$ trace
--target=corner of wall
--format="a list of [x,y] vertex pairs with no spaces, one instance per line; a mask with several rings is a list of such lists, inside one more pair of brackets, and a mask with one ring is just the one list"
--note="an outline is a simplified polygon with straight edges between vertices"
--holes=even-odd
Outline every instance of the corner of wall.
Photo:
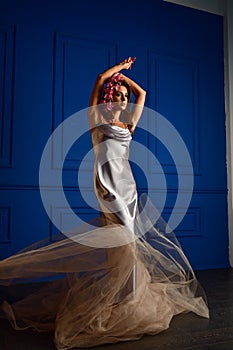
[[229,241],[229,261],[232,268],[233,266],[233,137],[232,139],[233,131],[233,4],[232,0],[226,0],[225,3],[224,19],[225,53],[225,94],[226,116],[226,124],[227,156],[227,166],[228,196],[228,219]]

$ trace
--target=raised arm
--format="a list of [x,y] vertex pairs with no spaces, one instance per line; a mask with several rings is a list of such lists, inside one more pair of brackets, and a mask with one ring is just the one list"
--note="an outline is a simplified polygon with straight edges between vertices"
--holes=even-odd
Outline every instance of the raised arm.
[[141,116],[143,109],[145,101],[146,95],[146,91],[139,86],[136,82],[121,73],[121,74],[128,85],[130,86],[131,90],[135,97],[135,99],[133,107],[131,114],[131,120],[129,121],[130,127],[129,127],[132,134]]
[[[92,129],[100,122],[102,121],[103,117],[99,110],[98,105],[100,102],[101,96],[103,89],[104,83],[115,74],[120,72],[121,70],[126,69],[126,70],[130,69],[135,59],[134,57],[130,57],[120,63],[115,65],[112,67],[99,74],[97,77],[90,97],[88,114],[90,127]],[[138,121],[141,115],[142,111],[145,101],[146,91],[141,88],[137,83],[128,77],[120,73],[128,84],[130,86],[131,90],[135,97],[134,107],[133,107],[131,120],[129,121],[130,127],[130,131],[133,132]]]
[[92,92],[90,97],[89,106],[93,106],[98,104],[99,103],[103,87],[105,81],[112,77],[114,74],[119,72],[124,69],[129,69],[134,61],[134,59],[130,57],[126,59],[120,63],[106,70],[98,75],[95,82]]

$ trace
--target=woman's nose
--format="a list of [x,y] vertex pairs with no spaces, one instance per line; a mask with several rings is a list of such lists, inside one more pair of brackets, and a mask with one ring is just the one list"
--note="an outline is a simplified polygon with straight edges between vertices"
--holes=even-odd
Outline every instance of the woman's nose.
[[126,99],[126,98],[122,93],[122,101],[125,101]]

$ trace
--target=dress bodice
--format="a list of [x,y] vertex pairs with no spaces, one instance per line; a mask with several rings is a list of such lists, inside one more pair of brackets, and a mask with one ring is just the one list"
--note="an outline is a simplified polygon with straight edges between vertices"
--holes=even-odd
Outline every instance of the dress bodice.
[[92,131],[92,140],[94,148],[95,159],[94,174],[94,187],[101,211],[108,223],[118,223],[126,225],[127,227],[132,226],[136,214],[137,206],[137,195],[136,186],[129,162],[129,148],[132,137],[129,130],[121,127],[109,124],[100,124]]

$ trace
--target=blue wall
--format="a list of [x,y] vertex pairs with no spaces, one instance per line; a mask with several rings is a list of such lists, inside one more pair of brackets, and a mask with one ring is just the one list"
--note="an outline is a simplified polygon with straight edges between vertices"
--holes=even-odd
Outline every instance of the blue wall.
[[[39,193],[39,166],[42,153],[47,140],[54,129],[72,114],[88,106],[89,95],[96,75],[107,67],[130,55],[137,56],[137,61],[129,74],[147,90],[147,106],[159,112],[169,120],[181,135],[191,155],[194,171],[194,192],[188,212],[175,232],[194,268],[211,268],[228,266],[227,198],[226,167],[223,56],[223,25],[221,17],[157,0],[153,1],[130,1],[109,6],[109,2],[83,1],[19,1],[0,3],[0,89],[1,95],[0,110],[1,142],[0,165],[1,169],[0,186],[0,257],[5,257],[37,240],[50,235],[52,240],[57,230],[50,221],[44,209]],[[77,185],[77,168],[83,156],[92,147],[88,132],[72,149],[66,161],[64,171],[64,185],[67,196],[75,211],[85,220],[96,214],[84,201]],[[176,168],[164,145],[150,139],[138,130],[133,138],[152,150],[161,164],[166,175],[167,195],[164,217],[168,220],[177,195],[177,179]],[[148,190],[146,183],[150,183],[151,200],[156,203],[160,190],[149,158],[145,175],[135,168],[139,194]],[[90,184],[92,165],[87,164],[86,192]],[[156,127],[150,119],[146,128],[150,129]],[[88,127],[85,117],[80,123]]]

